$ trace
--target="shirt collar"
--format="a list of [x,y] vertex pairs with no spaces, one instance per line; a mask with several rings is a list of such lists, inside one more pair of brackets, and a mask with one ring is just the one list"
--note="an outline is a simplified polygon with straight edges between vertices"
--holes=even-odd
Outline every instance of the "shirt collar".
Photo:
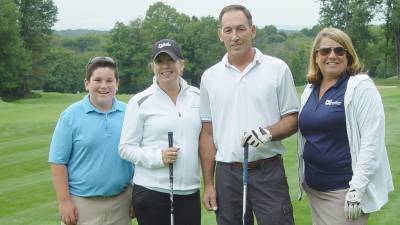
[[339,88],[343,83],[344,82],[348,79],[349,75],[345,72],[344,72],[339,79],[333,86],[333,88]]
[[[332,87],[336,89],[340,87],[343,83],[344,82],[349,78],[349,76],[345,71],[338,80]],[[321,84],[320,83],[322,82],[320,82],[316,84],[312,84],[309,86],[312,90],[314,87],[318,87],[319,90]]]
[[[256,52],[254,57],[251,63],[250,64],[256,65],[254,64],[259,64],[261,63],[263,59],[263,55],[261,51],[254,47],[252,48],[255,49],[255,53]],[[221,62],[222,60],[223,65],[227,66],[228,67],[234,67],[234,65],[230,64],[228,58],[228,53],[225,53],[225,54],[222,59]]]
[[[181,90],[185,90],[190,87],[186,81],[181,77],[179,77],[179,82]],[[155,88],[160,89],[158,90],[162,90],[159,86],[157,81],[156,76],[153,76],[153,82],[152,86]]]
[[[105,113],[99,110],[94,106],[92,104],[89,99],[89,94],[85,96],[83,100],[83,105],[85,113],[94,112],[92,111],[103,114]],[[118,111],[125,111],[125,110],[122,104],[115,98],[113,100],[112,107],[107,113]]]

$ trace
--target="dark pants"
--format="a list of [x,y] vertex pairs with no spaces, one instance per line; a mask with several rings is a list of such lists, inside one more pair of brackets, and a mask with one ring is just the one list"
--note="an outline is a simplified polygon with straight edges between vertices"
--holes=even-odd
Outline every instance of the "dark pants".
[[[279,157],[276,158],[255,169],[248,170],[247,206],[251,207],[256,217],[258,225],[294,225],[293,212],[288,189],[287,179],[285,173],[282,159]],[[232,164],[218,162],[216,169],[216,185],[218,209],[216,214],[218,225],[242,225],[242,207],[243,195],[242,168],[237,167]],[[247,222],[246,224],[252,224]]]
[[[170,198],[168,193],[157,192],[135,184],[133,188],[133,205],[137,220],[139,225],[170,225]],[[174,195],[174,225],[200,225],[201,221],[200,198],[199,190],[196,193],[188,195]]]

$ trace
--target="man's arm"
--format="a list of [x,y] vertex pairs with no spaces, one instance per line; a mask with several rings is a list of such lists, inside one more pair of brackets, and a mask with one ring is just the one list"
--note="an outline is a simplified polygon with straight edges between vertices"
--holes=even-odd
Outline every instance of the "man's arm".
[[211,122],[203,122],[201,131],[199,144],[200,150],[199,149],[204,182],[204,194],[203,203],[207,210],[217,210],[216,197],[216,193],[214,185],[215,160],[216,149],[214,144],[213,137],[213,130]]
[[62,222],[68,225],[75,225],[78,220],[78,215],[77,210],[71,199],[68,188],[68,174],[67,169],[65,165],[55,164],[51,164],[51,168],[53,180],[54,187],[56,192],[59,205],[60,218]]
[[266,128],[271,132],[272,139],[273,141],[277,140],[281,140],[292,135],[293,134],[297,132],[298,126],[298,113],[296,112],[297,113],[288,114],[281,118],[282,119],[273,125]]

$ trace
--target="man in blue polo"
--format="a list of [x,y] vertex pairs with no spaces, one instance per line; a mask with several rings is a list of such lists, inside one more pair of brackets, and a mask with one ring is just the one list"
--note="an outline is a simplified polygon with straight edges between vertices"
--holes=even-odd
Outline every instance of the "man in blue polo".
[[[220,62],[205,71],[202,77],[200,88],[201,101],[200,106],[200,112],[203,125],[200,137],[200,154],[204,179],[204,204],[206,209],[216,211],[218,225],[242,225],[242,175],[243,145],[250,144],[249,159],[249,174],[247,204],[253,211],[259,224],[278,225],[289,225],[294,224],[291,202],[281,154],[286,151],[280,141],[296,132],[297,128],[297,114],[299,110],[299,106],[292,76],[288,67],[282,60],[262,54],[258,49],[252,47],[252,40],[256,34],[256,29],[252,22],[251,14],[246,8],[240,5],[231,5],[222,9],[219,17],[220,25],[218,32],[220,40],[224,43],[227,53]],[[252,219],[247,219],[247,224],[252,224]],[[214,185],[214,171],[215,173],[215,188]]]

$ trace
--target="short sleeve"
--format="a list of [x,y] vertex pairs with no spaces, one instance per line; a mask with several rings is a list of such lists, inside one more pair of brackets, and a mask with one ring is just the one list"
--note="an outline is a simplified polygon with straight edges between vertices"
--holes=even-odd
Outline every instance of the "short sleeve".
[[57,123],[56,127],[54,131],[50,146],[49,157],[48,162],[58,164],[67,164],[69,160],[71,154],[72,148],[72,139],[73,133],[71,124],[66,114],[62,114],[59,119]]
[[290,70],[286,65],[278,87],[278,98],[281,117],[282,116],[300,111],[299,110],[299,103],[297,94],[292,75]]
[[204,83],[203,80],[200,84],[200,115],[202,122],[210,122],[212,121],[211,114],[210,102],[209,95],[207,88],[206,88]]

